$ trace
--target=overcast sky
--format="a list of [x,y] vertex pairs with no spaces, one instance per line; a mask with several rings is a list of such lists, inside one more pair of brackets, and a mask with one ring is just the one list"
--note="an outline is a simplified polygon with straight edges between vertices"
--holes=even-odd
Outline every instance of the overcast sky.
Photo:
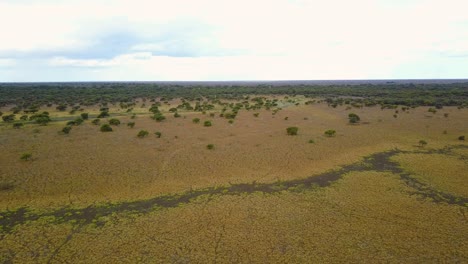
[[0,0],[0,81],[86,81],[241,80],[392,79],[423,78],[468,78],[468,0],[462,0],[235,0],[127,0]]

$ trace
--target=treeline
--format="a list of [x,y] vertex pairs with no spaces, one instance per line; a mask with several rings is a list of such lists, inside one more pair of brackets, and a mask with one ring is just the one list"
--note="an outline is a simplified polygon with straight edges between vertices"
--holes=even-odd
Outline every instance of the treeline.
[[329,104],[353,103],[367,106],[378,105],[435,106],[453,106],[468,107],[468,82],[466,83],[440,84],[368,84],[346,85],[287,85],[281,86],[259,85],[253,86],[225,85],[213,86],[162,84],[152,83],[62,83],[40,84],[28,83],[0,84],[0,106],[13,105],[20,109],[34,108],[46,105],[89,105],[114,103],[132,103],[138,98],[165,101],[175,98],[183,98],[189,101],[228,99],[242,100],[248,96],[267,95],[286,95],[291,96],[302,95],[312,98],[325,98]]

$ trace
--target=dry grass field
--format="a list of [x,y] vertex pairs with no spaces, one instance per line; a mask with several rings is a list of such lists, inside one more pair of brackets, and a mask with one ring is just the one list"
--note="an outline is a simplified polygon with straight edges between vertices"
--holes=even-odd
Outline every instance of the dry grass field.
[[[59,133],[68,120],[80,116],[56,111],[54,107],[41,109],[50,112],[52,119],[64,119],[44,126],[28,124],[18,130],[4,124],[0,128],[0,220],[0,262],[27,263],[241,263],[406,262],[415,263],[442,262],[457,263],[468,262],[468,144],[457,137],[468,134],[468,108],[445,107],[433,115],[425,106],[395,113],[395,109],[382,109],[378,106],[348,109],[346,105],[333,108],[324,103],[304,104],[306,99],[298,95],[295,99],[300,105],[289,103],[284,96],[276,96],[282,108],[275,115],[273,110],[240,110],[233,123],[220,116],[220,105],[204,114],[190,111],[179,111],[180,117],[176,118],[167,110],[178,105],[181,100],[173,100],[161,108],[167,119],[161,122],[152,120],[147,107],[141,108],[140,100],[130,114],[116,106],[110,108],[111,118],[119,118],[122,124],[113,127],[113,132],[103,133],[91,121],[99,112],[99,106],[84,108],[92,116],[80,126],[73,126],[69,134]],[[295,182],[339,170],[339,178],[321,187],[305,187]],[[144,201],[163,196],[176,202],[169,206],[162,202],[148,210],[137,207],[127,210],[122,204]],[[379,165],[366,157],[393,150],[397,151]],[[268,186],[277,191],[266,192],[261,188],[233,192],[234,186]],[[348,124],[348,114],[352,112],[360,115],[360,124]],[[298,136],[287,136],[286,127],[299,127]],[[334,137],[326,137],[323,132],[329,129],[337,130]],[[32,153],[31,160],[20,160],[22,153]],[[147,130],[149,135],[142,138],[137,137],[139,130]],[[213,121],[211,127],[202,125],[205,120]],[[419,140],[425,140],[428,144],[420,147]],[[201,118],[199,124],[191,121],[195,118]],[[133,129],[126,125],[130,122],[135,122]],[[160,139],[155,135],[156,131],[163,133]],[[214,144],[214,149],[207,149],[207,144]],[[97,208],[92,215],[88,210]]]

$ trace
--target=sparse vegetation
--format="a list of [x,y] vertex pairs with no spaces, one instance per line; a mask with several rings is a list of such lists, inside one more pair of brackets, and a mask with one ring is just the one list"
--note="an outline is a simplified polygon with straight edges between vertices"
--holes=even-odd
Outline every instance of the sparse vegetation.
[[298,133],[299,128],[297,127],[288,127],[286,130],[288,135],[297,135]]
[[323,133],[328,137],[332,137],[335,136],[336,132],[335,130],[327,130]]
[[104,124],[100,127],[100,131],[103,132],[111,132],[113,131],[112,127],[108,124]]
[[148,137],[149,132],[145,130],[140,130],[137,135],[137,137],[142,138],[146,137],[147,135]]

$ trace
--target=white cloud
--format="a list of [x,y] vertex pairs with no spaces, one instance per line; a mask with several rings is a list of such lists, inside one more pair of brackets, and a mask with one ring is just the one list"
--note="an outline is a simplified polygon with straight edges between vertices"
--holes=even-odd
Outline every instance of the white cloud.
[[[460,75],[455,66],[468,66],[468,62],[460,61],[468,52],[468,2],[463,0],[381,0],[377,1],[365,0],[348,1],[338,0],[275,0],[239,1],[206,0],[192,1],[176,0],[172,1],[152,0],[104,0],[100,1],[82,0],[59,1],[55,0],[33,1],[0,1],[0,53],[3,57],[14,58],[21,54],[21,62],[9,62],[8,66],[20,71],[29,63],[55,71],[67,69],[74,78],[91,79],[129,79],[140,78],[152,80],[253,79],[316,79],[409,77],[399,69],[406,69],[408,73],[422,73],[407,67],[438,68],[447,77]],[[45,54],[37,61],[36,54]]]

